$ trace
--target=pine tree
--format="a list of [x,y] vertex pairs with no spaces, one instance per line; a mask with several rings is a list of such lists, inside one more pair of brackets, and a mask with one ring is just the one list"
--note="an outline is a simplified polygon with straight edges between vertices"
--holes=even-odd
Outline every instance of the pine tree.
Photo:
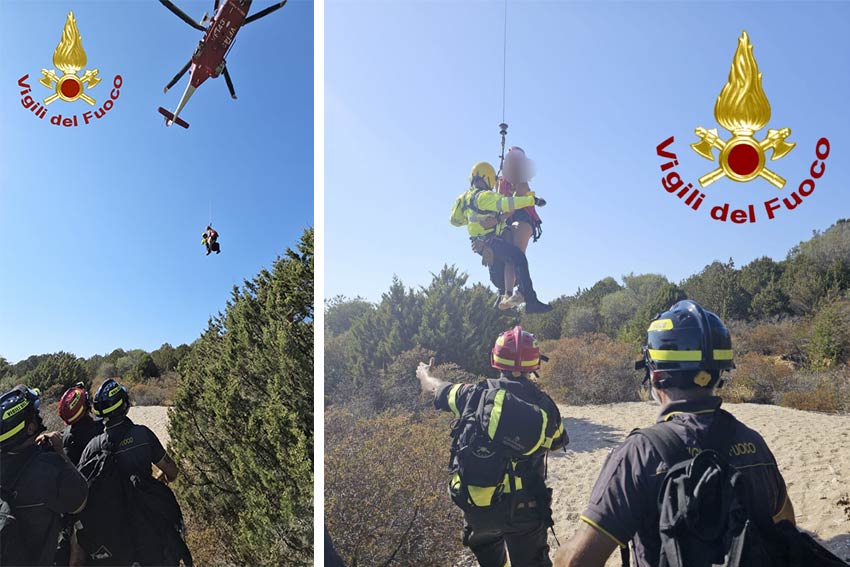
[[180,365],[181,376],[174,407],[170,412],[172,447],[184,472],[180,480],[180,492],[194,520],[213,529],[231,563],[258,565],[312,565],[313,483],[313,232],[307,230],[296,251],[288,250],[271,271],[263,270],[255,278],[234,289],[224,314],[217,315]]

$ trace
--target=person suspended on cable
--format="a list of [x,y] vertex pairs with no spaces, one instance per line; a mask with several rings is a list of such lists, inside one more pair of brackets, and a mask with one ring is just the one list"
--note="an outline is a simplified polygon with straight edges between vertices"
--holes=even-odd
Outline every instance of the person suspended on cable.
[[[545,201],[537,197],[530,191],[521,196],[506,196],[494,191],[496,184],[496,172],[492,165],[486,162],[478,162],[472,168],[469,179],[471,188],[456,198],[449,221],[455,226],[466,226],[474,251],[482,256],[482,263],[490,270],[490,279],[499,292],[498,308],[511,309],[525,303],[527,313],[542,313],[552,310],[551,306],[539,301],[533,287],[527,260],[523,250],[513,244],[510,229],[507,225],[507,215],[526,207],[545,205]],[[518,292],[513,292],[513,281],[508,281],[506,270],[507,265],[513,266]]]
[[206,255],[209,255],[213,251],[220,254],[220,246],[217,241],[219,234],[209,224],[202,234],[202,243],[206,248]]
[[[498,181],[498,189],[500,194],[507,196],[526,196],[531,191],[528,182],[534,176],[533,163],[526,155],[522,148],[513,145],[508,151],[504,158],[502,176]],[[512,243],[525,253],[531,238],[536,242],[542,234],[542,221],[534,206],[523,208],[517,209],[507,217],[506,223],[509,228]],[[506,290],[512,290],[515,282],[515,275],[513,267],[509,264],[506,268]]]

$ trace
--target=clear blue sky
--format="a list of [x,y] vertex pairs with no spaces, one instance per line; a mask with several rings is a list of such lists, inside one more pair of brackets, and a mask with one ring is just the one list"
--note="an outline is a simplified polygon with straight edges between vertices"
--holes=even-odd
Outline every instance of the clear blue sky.
[[[0,354],[13,362],[31,355],[66,350],[83,357],[120,348],[154,349],[166,341],[175,345],[197,339],[211,316],[224,309],[232,288],[270,264],[313,223],[313,2],[291,0],[283,9],[241,29],[227,61],[239,100],[231,101],[223,78],[211,79],[200,87],[181,115],[191,124],[191,129],[165,128],[157,107],[175,108],[189,75],[165,95],[162,88],[188,60],[202,35],[154,1],[2,1],[0,26],[0,202]],[[109,94],[111,79],[119,73],[125,81],[114,106],[99,123],[67,130],[36,119],[21,106],[17,80],[27,72],[39,100],[51,93],[37,82],[42,68],[53,68],[52,59],[69,9],[74,11],[88,60],[87,68],[99,68],[103,82],[89,92],[101,104]],[[220,234],[222,255],[206,257],[199,237],[211,217]],[[213,1],[178,0],[176,4],[197,21],[213,7]],[[57,101],[48,106],[49,113],[80,114],[90,108],[82,101],[68,103]],[[255,0],[252,13],[270,5],[272,0]]]
[[[542,212],[544,236],[528,250],[532,274],[540,297],[547,301],[610,276],[655,271],[677,282],[713,261],[733,258],[739,267],[763,254],[781,260],[793,245],[850,213],[848,142],[850,74],[850,3],[702,3],[524,2],[509,0],[507,114],[509,145],[521,145],[536,162],[538,174],[530,185],[550,203]],[[409,286],[425,285],[444,263],[460,265],[476,281],[487,281],[487,273],[469,249],[465,230],[448,224],[451,203],[467,186],[468,168],[479,159],[498,161],[498,125],[501,120],[503,2],[499,1],[451,2],[356,2],[329,0],[326,5],[326,194],[326,297],[342,294],[378,300],[395,273]],[[790,194],[806,176],[821,135],[832,142],[825,174],[802,206],[769,222],[763,217],[754,225],[721,224],[710,219],[706,207],[695,213],[662,189],[656,145],[673,134],[682,177],[693,183],[715,166],[690,150],[695,126],[718,127],[723,138],[731,136],[713,120],[714,102],[726,81],[741,30],[748,30],[773,114],[767,128],[790,127],[797,146],[786,158],[767,164],[789,181],[781,193],[761,179],[742,185],[724,179],[709,187],[707,201],[743,206]]]

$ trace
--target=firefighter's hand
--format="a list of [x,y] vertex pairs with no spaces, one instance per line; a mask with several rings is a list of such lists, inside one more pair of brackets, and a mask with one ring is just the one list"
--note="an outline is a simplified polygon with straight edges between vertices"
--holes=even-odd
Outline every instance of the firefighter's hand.
[[421,389],[423,393],[433,395],[436,391],[440,381],[432,376],[432,372],[434,368],[434,358],[432,357],[428,364],[420,362],[416,370],[416,375],[420,383]]
[[61,455],[65,453],[63,447],[61,433],[57,431],[52,432],[46,432],[39,435],[36,440],[38,445],[49,446],[56,452]]
[[539,198],[535,196],[534,201],[535,201],[535,205],[539,207],[544,207],[547,203],[545,199]]

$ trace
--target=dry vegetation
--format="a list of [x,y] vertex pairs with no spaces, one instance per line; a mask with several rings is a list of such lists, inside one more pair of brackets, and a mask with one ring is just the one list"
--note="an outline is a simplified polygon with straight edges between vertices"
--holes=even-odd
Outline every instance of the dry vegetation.
[[368,419],[358,420],[345,410],[331,409],[325,415],[326,453],[325,507],[328,526],[338,551],[350,567],[396,565],[413,565],[431,567],[450,565],[461,551],[462,518],[446,495],[447,467],[449,452],[449,418],[446,414],[426,413],[418,417],[389,411]]
[[543,346],[543,350],[549,357],[549,362],[544,364],[541,370],[540,380],[549,394],[560,403],[572,405],[610,403],[639,400],[638,392],[640,380],[633,369],[635,354],[630,346],[601,334],[590,334],[575,338],[564,338],[559,340],[546,342]]

